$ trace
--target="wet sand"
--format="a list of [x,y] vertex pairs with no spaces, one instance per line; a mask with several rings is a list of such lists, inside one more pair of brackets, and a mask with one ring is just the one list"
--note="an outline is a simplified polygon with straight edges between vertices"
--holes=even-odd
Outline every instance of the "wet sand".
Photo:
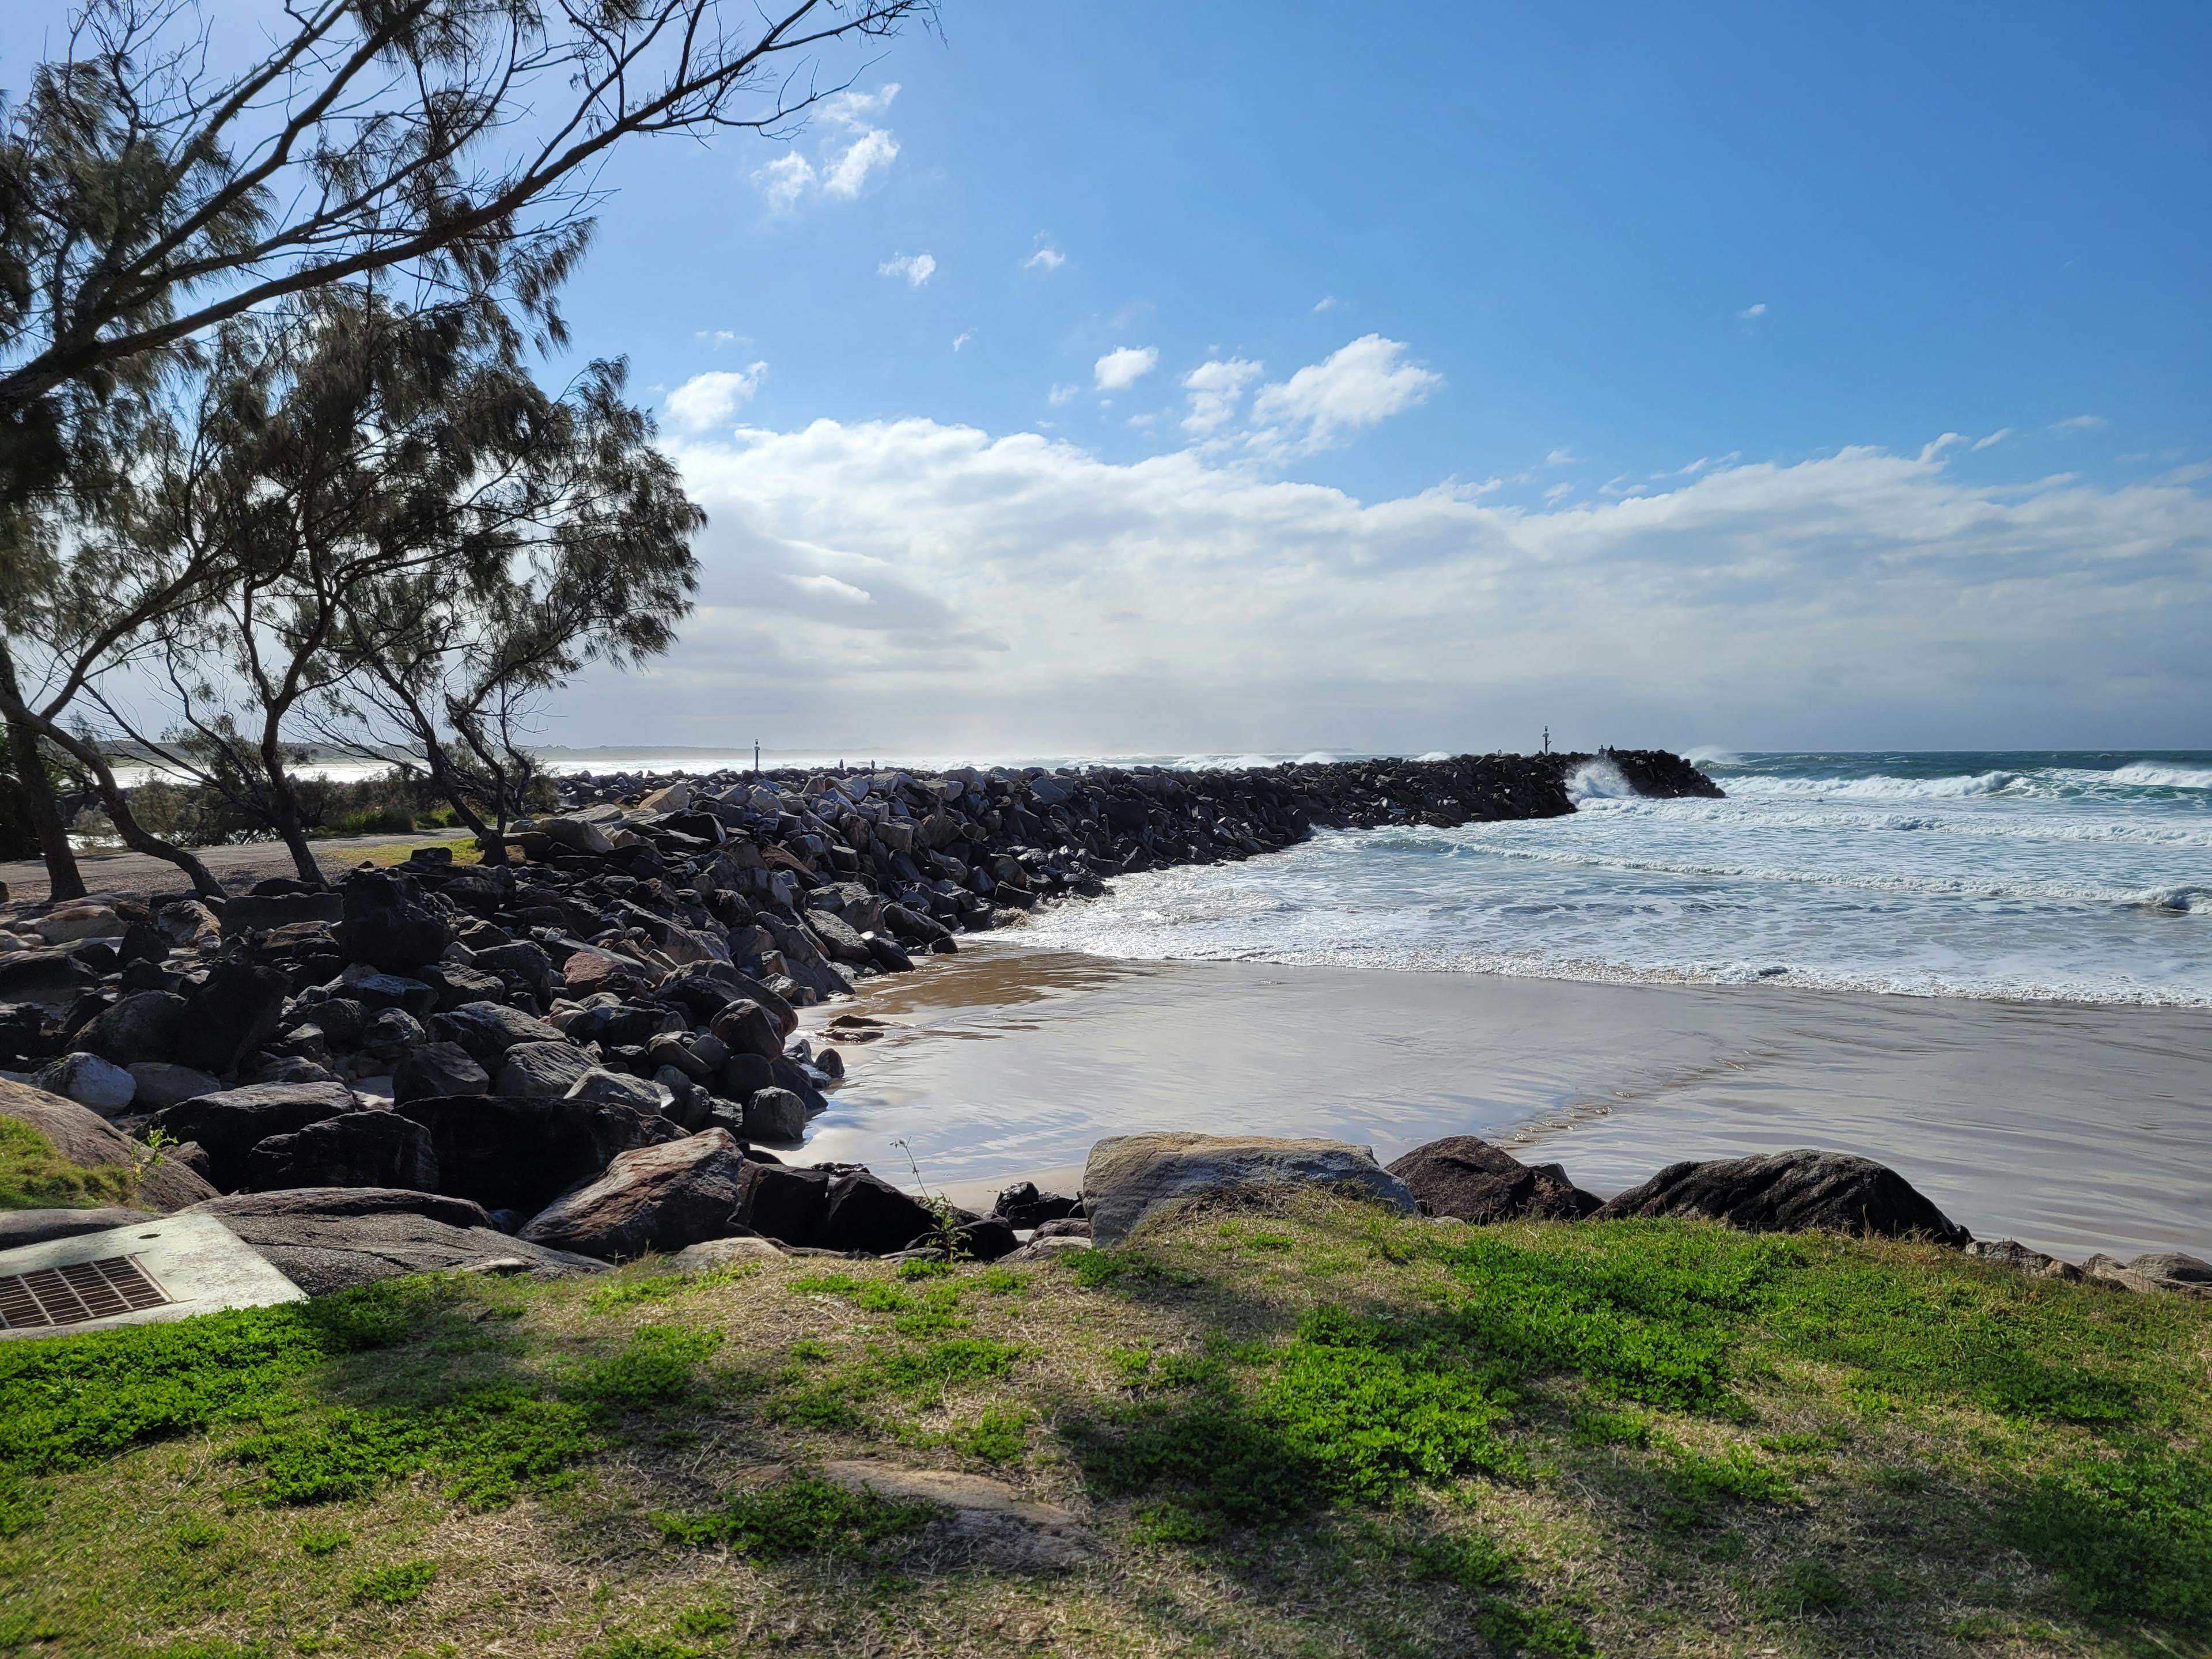
[[1810,1146],[1858,1152],[1890,1164],[1978,1237],[2010,1237],[2063,1255],[2173,1249],[2212,1257],[2212,1012],[1874,996],[1750,987],[1646,986],[1215,963],[1132,962],[1031,950],[994,940],[866,985],[855,1002],[806,1011],[811,1030],[848,1012],[890,1021],[884,1040],[842,1046],[850,1074],[811,1133],[805,1157],[865,1162],[886,1175],[907,1171],[906,1142],[926,1181],[969,1203],[1022,1175],[1069,1182],[1095,1139],[1142,1129],[1335,1136],[1370,1145],[1384,1161],[1435,1136],[1470,1132],[1500,1141],[1532,1161],[1559,1161],[1588,1189],[1609,1195],[1671,1162]]

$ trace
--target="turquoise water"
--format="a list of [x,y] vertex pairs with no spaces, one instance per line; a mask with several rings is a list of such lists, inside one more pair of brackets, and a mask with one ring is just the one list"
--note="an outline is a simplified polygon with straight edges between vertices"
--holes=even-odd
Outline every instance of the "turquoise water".
[[1018,930],[1024,940],[1123,957],[1217,959],[1508,973],[1579,979],[1748,982],[1903,994],[2212,1006],[2212,752],[1694,753],[1728,799],[1656,802],[1637,798],[1601,763],[1577,776],[1573,817],[1459,829],[1331,832],[1285,854],[1252,862],[1124,878],[1109,900],[1058,908]]

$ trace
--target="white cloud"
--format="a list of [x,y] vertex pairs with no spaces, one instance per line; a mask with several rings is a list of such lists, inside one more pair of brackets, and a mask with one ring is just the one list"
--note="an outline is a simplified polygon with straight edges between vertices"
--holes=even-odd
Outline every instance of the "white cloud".
[[1158,353],[1155,347],[1135,348],[1120,347],[1099,357],[1094,365],[1095,387],[1101,391],[1117,391],[1128,388],[1158,365]]
[[1757,302],[1736,313],[1740,319],[1748,320],[1759,318],[1767,313],[1768,307],[1765,302]]
[[1552,486],[1544,492],[1544,500],[1548,502],[1553,502],[1573,492],[1575,486],[1568,483],[1563,482]]
[[1983,451],[1999,444],[2012,434],[2014,428],[2003,428],[1974,442],[1972,447],[1974,451]]
[[694,337],[696,342],[707,344],[713,349],[719,350],[724,347],[738,342],[742,337],[730,330],[697,331]]
[[1316,314],[1325,313],[1337,308],[1340,302],[1334,295],[1325,296],[1312,307],[1313,313]]
[[1006,436],[919,419],[759,432],[673,447],[690,487],[707,509],[700,613],[651,676],[596,676],[576,693],[573,741],[612,741],[647,728],[669,743],[738,739],[725,724],[740,708],[799,743],[855,740],[926,754],[1092,753],[1184,748],[1415,747],[1443,722],[1455,747],[1488,748],[1536,720],[1587,721],[1621,742],[1732,741],[1753,748],[2086,745],[2118,726],[2145,745],[2181,747],[2194,711],[2212,705],[2212,498],[2182,483],[1972,483],[1949,470],[1955,455],[1847,448],[1795,463],[1718,464],[1651,494],[1529,509],[1453,483],[1371,501],[1187,449],[1121,465],[1034,432]]
[[2090,430],[2103,427],[2107,423],[2104,416],[2093,414],[2084,414],[2053,422],[2051,429],[2058,432],[2073,432]]
[[1048,394],[1048,402],[1054,406],[1061,406],[1070,402],[1079,394],[1080,388],[1076,384],[1054,384]]
[[847,200],[859,197],[872,175],[888,167],[900,152],[897,140],[889,130],[874,125],[874,118],[885,113],[900,89],[893,82],[872,93],[842,92],[824,100],[814,110],[817,130],[824,135],[812,161],[795,149],[757,169],[752,176],[774,212],[787,212],[814,191]]
[[1207,362],[1185,376],[1182,383],[1189,394],[1189,410],[1181,423],[1184,430],[1201,438],[1212,434],[1235,416],[1245,388],[1264,372],[1259,362],[1233,358]]
[[956,336],[951,343],[952,349],[956,354],[975,337],[975,331],[970,328]]
[[914,255],[898,255],[879,264],[878,275],[904,279],[910,286],[917,289],[926,283],[937,269],[937,262],[930,253],[925,252]]
[[730,421],[739,407],[755,395],[769,365],[763,362],[754,363],[744,371],[710,371],[693,376],[665,397],[665,408],[670,419],[683,427],[696,431]]
[[872,173],[888,167],[899,153],[898,143],[888,131],[871,130],[857,137],[830,166],[823,176],[823,189],[826,194],[848,199],[858,197]]
[[1309,453],[1332,446],[1343,430],[1370,425],[1421,402],[1443,382],[1442,376],[1404,360],[1405,344],[1370,333],[1350,343],[1321,362],[1300,368],[1286,381],[1263,386],[1252,404],[1255,447],[1286,454]]
[[805,157],[794,149],[769,161],[754,171],[753,179],[767,198],[772,211],[790,211],[817,182],[816,170]]
[[1568,447],[1559,447],[1548,452],[1544,465],[1554,466],[1581,464],[1584,459],[1575,455]]
[[1055,270],[1066,263],[1066,256],[1050,246],[1041,246],[1022,263],[1024,269],[1042,270],[1048,272]]

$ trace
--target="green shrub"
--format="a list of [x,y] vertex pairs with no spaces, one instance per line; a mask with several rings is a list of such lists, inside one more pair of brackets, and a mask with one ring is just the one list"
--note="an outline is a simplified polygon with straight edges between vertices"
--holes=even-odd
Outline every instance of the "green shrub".
[[943,1512],[938,1506],[854,1492],[813,1476],[798,1476],[738,1493],[717,1510],[688,1516],[664,1516],[657,1518],[665,1536],[694,1545],[720,1545],[755,1558],[770,1560],[814,1553],[860,1556],[884,1540],[918,1530]]
[[402,1605],[418,1599],[428,1590],[438,1571],[434,1563],[420,1560],[384,1566],[362,1575],[356,1583],[352,1598],[357,1601],[371,1601],[389,1605]]

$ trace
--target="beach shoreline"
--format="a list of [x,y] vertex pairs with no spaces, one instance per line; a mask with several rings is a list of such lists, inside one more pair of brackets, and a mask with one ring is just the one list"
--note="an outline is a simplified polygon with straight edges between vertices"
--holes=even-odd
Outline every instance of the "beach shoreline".
[[906,1173],[909,1153],[925,1183],[976,1208],[1015,1178],[1068,1184],[1097,1138],[1142,1130],[1334,1136],[1371,1146],[1383,1161],[1443,1134],[1478,1133],[1530,1163],[1560,1162],[1580,1186],[1608,1195],[1672,1163],[1811,1146],[1858,1153],[1890,1165],[1972,1231],[2076,1258],[2100,1250],[2212,1250],[2212,1010],[1896,996],[1758,986],[1638,984],[1236,962],[1136,961],[1030,948],[1015,931],[971,941],[915,973],[866,981],[854,1000],[806,1011],[804,1025],[818,1042],[841,1017],[884,1021],[879,1040],[837,1042],[849,1070],[802,1155]]

